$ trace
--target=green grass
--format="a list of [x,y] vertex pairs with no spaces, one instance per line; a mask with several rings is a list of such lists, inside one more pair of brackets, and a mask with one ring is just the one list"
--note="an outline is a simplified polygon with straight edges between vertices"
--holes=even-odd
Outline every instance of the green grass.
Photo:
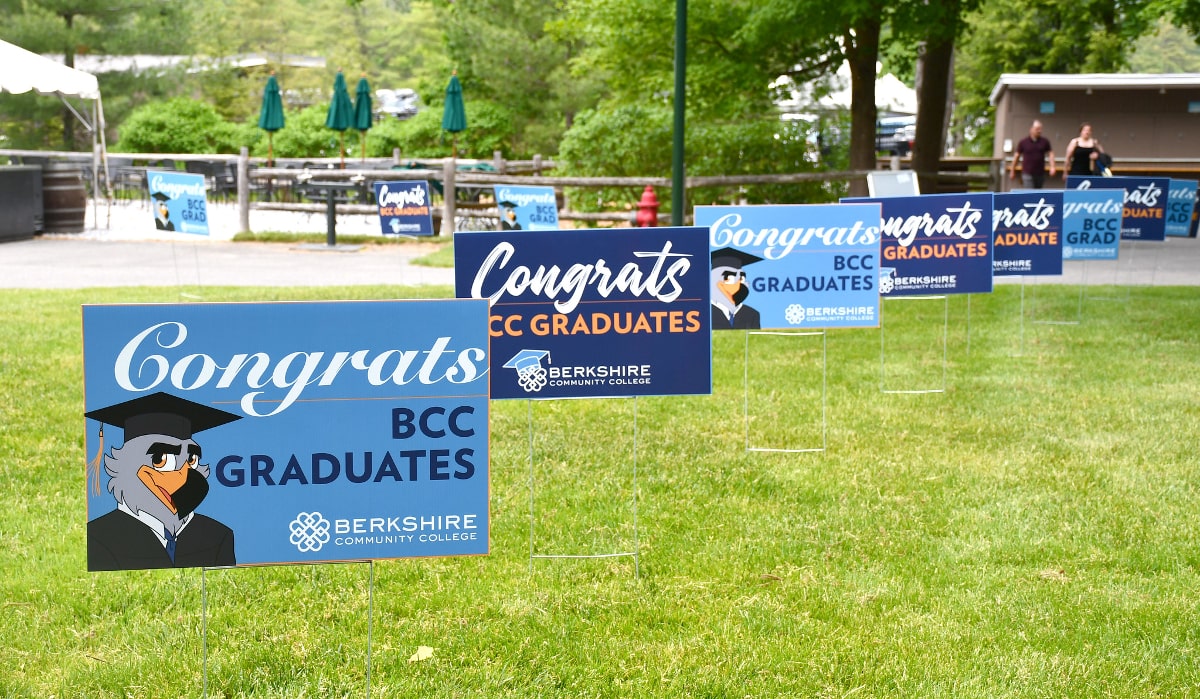
[[[879,330],[839,330],[827,334],[827,451],[823,454],[747,453],[743,411],[744,333],[723,331],[714,337],[715,378],[712,396],[556,402],[497,401],[492,405],[491,555],[472,558],[390,561],[367,564],[202,571],[86,573],[80,303],[177,301],[178,290],[0,291],[0,697],[200,697],[205,676],[202,626],[207,625],[207,692],[211,697],[346,697],[365,696],[368,618],[372,623],[371,697],[1179,697],[1200,695],[1200,454],[1200,294],[1189,288],[1136,288],[1126,302],[1086,300],[1080,325],[1040,325],[1020,316],[1019,289],[1008,284],[987,295],[950,299],[944,394],[881,394],[881,371],[901,382],[941,381],[942,312],[891,301],[885,303],[886,363],[881,363]],[[820,360],[815,340],[753,336],[751,437],[767,445],[809,440],[820,405]],[[206,299],[390,298],[449,294],[446,288],[355,287],[322,289],[205,289]],[[633,546],[633,420],[636,407],[638,577],[632,559],[536,560],[530,569],[529,422],[535,425],[535,548],[539,554],[621,551]],[[1078,287],[1039,287],[1039,302],[1075,311]],[[431,659],[409,662],[419,645],[435,648]]]

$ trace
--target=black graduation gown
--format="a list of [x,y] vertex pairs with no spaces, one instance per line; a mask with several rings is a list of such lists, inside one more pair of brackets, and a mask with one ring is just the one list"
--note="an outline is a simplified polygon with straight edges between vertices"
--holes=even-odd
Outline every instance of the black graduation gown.
[[120,510],[113,511],[88,522],[88,571],[230,566],[235,565],[233,531],[226,526],[206,516],[196,514],[177,538],[175,561],[170,560],[162,543],[146,525],[136,518]]
[[731,325],[729,318],[719,306],[711,305],[712,315],[711,326],[713,330],[730,329],[760,329],[760,314],[756,309],[743,305],[734,314]]

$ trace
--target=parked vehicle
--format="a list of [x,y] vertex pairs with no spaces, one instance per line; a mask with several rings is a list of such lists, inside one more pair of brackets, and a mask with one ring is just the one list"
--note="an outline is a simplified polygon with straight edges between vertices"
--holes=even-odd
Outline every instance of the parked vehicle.
[[377,109],[377,119],[386,116],[392,116],[401,120],[405,120],[414,116],[419,112],[421,107],[418,95],[413,89],[407,88],[393,89],[376,89]]
[[916,117],[911,115],[883,117],[877,120],[876,139],[876,152],[904,157],[910,154],[915,134]]

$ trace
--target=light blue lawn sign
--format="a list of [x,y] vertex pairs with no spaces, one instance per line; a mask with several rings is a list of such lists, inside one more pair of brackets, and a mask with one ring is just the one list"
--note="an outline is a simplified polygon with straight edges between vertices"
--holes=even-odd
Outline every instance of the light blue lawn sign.
[[846,198],[842,202],[877,202],[882,205],[880,291],[883,296],[910,296],[936,294],[991,293],[993,281],[993,195],[989,193],[970,193],[871,198]]
[[[487,302],[480,300],[432,300],[154,305],[91,305],[83,308],[86,413],[160,392],[229,413],[232,421],[192,434],[202,453],[198,463],[207,465],[209,491],[194,511],[233,530],[237,565],[302,563],[488,553],[489,437]],[[86,418],[86,448],[90,460],[102,444],[106,454],[123,445],[123,425],[104,425]],[[100,474],[99,494],[88,488],[87,513],[90,523],[118,506],[107,487],[112,474]],[[130,489],[129,501],[155,503],[137,477],[117,481]]]
[[1124,194],[1122,190],[1106,189],[1065,189],[1063,193],[1064,233],[1063,260],[1118,260],[1120,236],[1122,223]]
[[[695,223],[709,228],[709,243],[712,259],[713,330],[734,328],[734,309],[747,306],[758,309],[759,327],[778,329],[852,327],[878,327],[879,317],[880,204],[826,204],[822,205],[696,206]],[[730,248],[749,254],[741,269],[745,274],[744,283],[731,286],[717,276],[721,251]],[[735,307],[732,288],[748,288],[749,294]]]
[[1102,177],[1069,175],[1066,183],[1067,189],[1120,189],[1124,191],[1124,202],[1121,238],[1128,240],[1161,241],[1165,239],[1166,214],[1170,182],[1170,178],[1132,177]]
[[1177,179],[1170,178],[1165,235],[1176,237],[1187,237],[1190,233],[1192,217],[1197,197],[1197,191],[1198,181]]
[[428,182],[420,181],[375,181],[373,185],[383,235],[431,236],[435,234],[432,221],[432,210],[430,192]]
[[1032,190],[1009,193],[996,193],[993,198],[994,249],[993,275],[1000,276],[1062,275],[1063,192],[1054,190]]
[[455,292],[459,298],[490,299],[491,396],[496,399],[585,398],[650,395],[705,395],[712,392],[712,367],[707,230],[699,227],[657,227],[546,231],[496,231],[454,234]]
[[205,180],[203,175],[186,173],[147,171],[147,182],[156,229],[165,230],[201,235],[209,235],[209,228],[207,217]]
[[500,220],[499,230],[555,230],[559,229],[557,204],[554,187],[532,186],[494,185],[494,193]]

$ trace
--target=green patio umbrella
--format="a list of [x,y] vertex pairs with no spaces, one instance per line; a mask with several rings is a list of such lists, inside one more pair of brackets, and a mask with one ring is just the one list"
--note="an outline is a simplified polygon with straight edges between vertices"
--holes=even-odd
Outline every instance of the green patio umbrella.
[[354,106],[353,128],[360,132],[361,140],[360,157],[365,163],[366,133],[371,127],[373,123],[373,116],[371,92],[365,74],[357,84]]
[[285,120],[280,89],[273,70],[265,87],[262,101],[258,126],[267,132],[269,140],[267,167],[273,166],[273,133],[283,128],[285,124]]
[[467,125],[461,85],[457,77],[457,71],[454,71],[446,88],[442,124],[442,128],[452,134],[452,157],[457,157],[456,142],[456,134],[466,129]]
[[344,157],[345,153],[344,140],[344,132],[353,125],[354,109],[349,96],[343,72],[339,71],[335,79],[333,95],[327,115],[325,126],[339,132],[339,138],[342,170],[345,166]]

